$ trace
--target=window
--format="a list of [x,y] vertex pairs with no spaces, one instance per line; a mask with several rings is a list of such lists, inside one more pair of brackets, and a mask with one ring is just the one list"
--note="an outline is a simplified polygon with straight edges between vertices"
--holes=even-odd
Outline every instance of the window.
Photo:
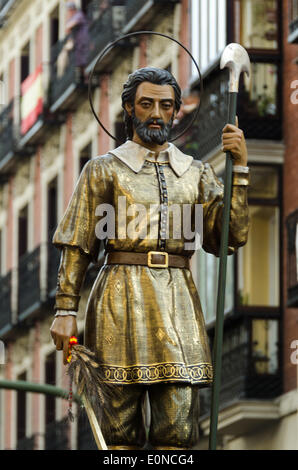
[[[201,73],[203,73],[216,61],[226,45],[226,0],[191,0],[191,50],[192,54],[199,65]],[[197,72],[193,63],[192,66],[192,75],[196,76]]]
[[116,142],[115,140],[115,147],[116,147],[126,141],[126,136],[125,125],[123,117],[123,112],[119,113],[117,117],[114,126],[115,124],[115,136],[117,140]]
[[23,48],[21,52],[21,83],[29,76],[30,70],[30,43],[28,42]]
[[[215,256],[200,249],[198,253],[198,291],[206,323],[210,323],[216,320],[217,297],[219,264],[219,258],[215,257]],[[224,311],[227,313],[233,310],[234,304],[234,255],[229,255],[227,259],[226,292],[225,290],[225,306]]]
[[89,144],[82,149],[80,153],[79,166],[79,171],[81,172],[85,164],[91,159],[92,155],[92,143],[90,142]]
[[20,259],[28,250],[28,205],[27,205],[19,212],[18,223],[18,255]]
[[51,48],[54,44],[56,44],[59,39],[59,6],[56,6],[58,7],[54,9],[50,16],[50,44]]
[[247,244],[239,249],[237,253],[237,265],[238,269],[237,284],[237,293],[238,307],[243,306],[255,306],[278,307],[280,304],[280,275],[279,256],[280,234],[279,186],[278,172],[276,168],[262,166],[260,167],[253,167],[251,173],[251,184],[248,191],[250,219],[250,229]]
[[[279,176],[278,169],[274,167],[264,166],[251,167],[251,184],[248,189],[250,221],[249,237],[246,245],[238,249],[236,255],[229,255],[227,259],[227,276],[225,298],[225,313],[235,311],[242,307],[280,307],[280,265],[279,261],[280,241]],[[216,317],[216,308],[219,265],[219,258],[204,252],[202,248],[198,253],[198,290],[206,323],[212,323]],[[238,274],[235,279],[235,267]]]
[[243,99],[241,104],[241,108],[251,115],[254,115],[262,117],[271,116],[276,116],[278,112],[278,68],[276,64],[264,63],[251,63],[251,81],[245,74],[243,75],[244,83]]
[[58,188],[57,181],[57,177],[56,177],[49,183],[48,188],[48,238],[50,242],[52,237],[52,236],[55,229],[56,229],[57,223],[57,195],[58,191],[57,186]]
[[254,367],[254,372],[258,374],[275,374],[278,370],[278,341],[279,335],[278,326],[278,321],[269,319],[252,319],[252,356]]
[[233,21],[230,26],[233,31],[232,41],[241,44],[248,50],[251,60],[251,80],[244,73],[240,78],[240,94],[238,115],[246,132],[246,138],[274,139],[278,140],[282,139],[281,109],[281,81],[280,76],[281,64],[280,50],[281,6],[279,0],[266,0],[262,2],[255,0],[230,0],[233,7]]
[[235,11],[236,41],[248,49],[278,49],[278,0],[263,0],[262,2],[255,0],[236,0],[234,5]]

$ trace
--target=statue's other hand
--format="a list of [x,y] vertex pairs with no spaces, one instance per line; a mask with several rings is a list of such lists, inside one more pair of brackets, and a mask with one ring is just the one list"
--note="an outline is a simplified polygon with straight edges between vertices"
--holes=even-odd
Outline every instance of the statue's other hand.
[[230,151],[233,161],[233,165],[247,166],[248,155],[247,154],[247,148],[245,139],[243,131],[238,127],[238,118],[236,115],[236,125],[228,124],[223,128],[222,133],[222,146],[221,150],[224,152]]
[[50,329],[51,335],[57,350],[63,350],[63,362],[66,366],[67,362],[67,358],[69,351],[69,340],[71,336],[77,336],[78,334],[76,317],[72,315],[65,316],[59,316],[55,317]]

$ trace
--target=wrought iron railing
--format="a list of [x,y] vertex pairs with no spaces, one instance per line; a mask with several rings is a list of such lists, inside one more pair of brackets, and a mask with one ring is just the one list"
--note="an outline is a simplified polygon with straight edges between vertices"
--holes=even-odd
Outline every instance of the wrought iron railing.
[[[217,68],[209,76],[204,79],[204,89],[202,97],[200,113],[187,135],[178,144],[185,152],[194,155],[196,158],[203,159],[216,148],[221,145],[221,138],[222,130],[227,122],[228,110],[228,83],[229,77],[227,69],[222,71]],[[239,126],[243,129],[246,138],[259,139],[280,140],[282,137],[282,125],[278,100],[279,89],[278,74],[277,70],[274,65],[272,69],[276,76],[276,90],[274,90],[274,97],[256,95],[253,99],[245,88],[243,79],[241,79],[238,97],[237,113],[239,121]],[[183,118],[175,129],[175,133],[179,134],[179,129],[184,129],[189,116]],[[262,75],[257,72],[252,77],[252,83],[260,82]],[[262,88],[266,93],[266,83]]]
[[69,422],[66,418],[60,421],[55,421],[50,423],[46,425],[45,436],[45,450],[69,450]]
[[75,57],[76,53],[76,46],[74,41],[72,41],[72,35],[68,34],[64,39],[59,41],[52,47],[51,54],[51,67],[50,78],[49,101],[49,105],[51,106],[58,101],[65,92],[73,85],[75,89],[79,85],[83,83],[83,77],[81,68],[76,66],[76,61]]
[[100,10],[98,17],[92,21],[89,28],[90,42],[88,60],[87,62],[90,63],[94,60],[107,44],[115,38],[115,33],[113,25],[113,8],[112,7]]
[[38,306],[40,302],[40,245],[34,251],[27,253],[20,258],[18,268],[18,311],[19,319],[21,319],[28,314],[35,310]]
[[1,307],[0,312],[0,331],[8,328],[12,323],[11,295],[11,271],[5,275],[0,277],[0,303]]
[[[126,0],[126,23],[127,23],[133,18],[137,15],[142,8],[147,2],[149,5],[149,0],[146,1],[142,0]],[[158,5],[162,5],[163,6],[178,3],[181,1],[179,0],[154,0],[154,4]]]
[[9,153],[13,151],[14,147],[13,119],[13,109],[14,103],[12,99],[8,106],[5,107],[0,114],[0,163]]
[[[252,324],[251,319],[244,318],[233,326],[225,327],[224,336],[222,362],[220,400],[220,407],[242,399],[271,399],[280,395],[282,391],[282,378],[279,366],[273,373],[258,373],[258,368],[259,360],[268,361],[269,358],[257,358],[254,353],[251,342],[251,332]],[[211,389],[203,389],[201,392],[201,416],[210,414],[211,398]]]
[[[208,82],[204,83],[204,90],[201,103],[200,113],[190,130],[184,139],[182,146],[184,151],[195,156],[196,158],[203,159],[207,154],[221,144],[221,131],[227,121],[228,103],[228,74],[225,72],[218,72],[213,74],[209,78]],[[186,116],[175,130],[175,133],[179,134],[179,128],[183,129],[190,116]]]

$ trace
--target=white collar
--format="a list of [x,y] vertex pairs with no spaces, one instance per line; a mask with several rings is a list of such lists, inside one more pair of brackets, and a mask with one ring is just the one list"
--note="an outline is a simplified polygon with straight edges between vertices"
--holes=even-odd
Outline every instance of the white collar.
[[[109,153],[114,155],[123,162],[136,173],[140,171],[146,159],[146,158],[154,156],[154,152],[128,139],[124,144],[108,152]],[[176,146],[170,143],[167,149],[159,153],[158,160],[156,161],[162,161],[164,156],[164,160],[168,160],[172,168],[179,177],[183,175],[188,170],[194,158],[181,152]]]

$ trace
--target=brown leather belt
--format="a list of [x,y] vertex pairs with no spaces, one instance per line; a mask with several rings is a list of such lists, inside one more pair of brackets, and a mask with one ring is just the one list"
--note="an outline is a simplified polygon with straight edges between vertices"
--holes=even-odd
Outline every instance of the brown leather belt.
[[187,256],[168,254],[167,252],[163,252],[151,251],[147,253],[128,252],[120,251],[113,252],[107,252],[105,259],[105,264],[121,264],[138,265],[142,265],[157,268],[165,268],[169,267],[182,268],[190,269],[190,258],[186,257]]

